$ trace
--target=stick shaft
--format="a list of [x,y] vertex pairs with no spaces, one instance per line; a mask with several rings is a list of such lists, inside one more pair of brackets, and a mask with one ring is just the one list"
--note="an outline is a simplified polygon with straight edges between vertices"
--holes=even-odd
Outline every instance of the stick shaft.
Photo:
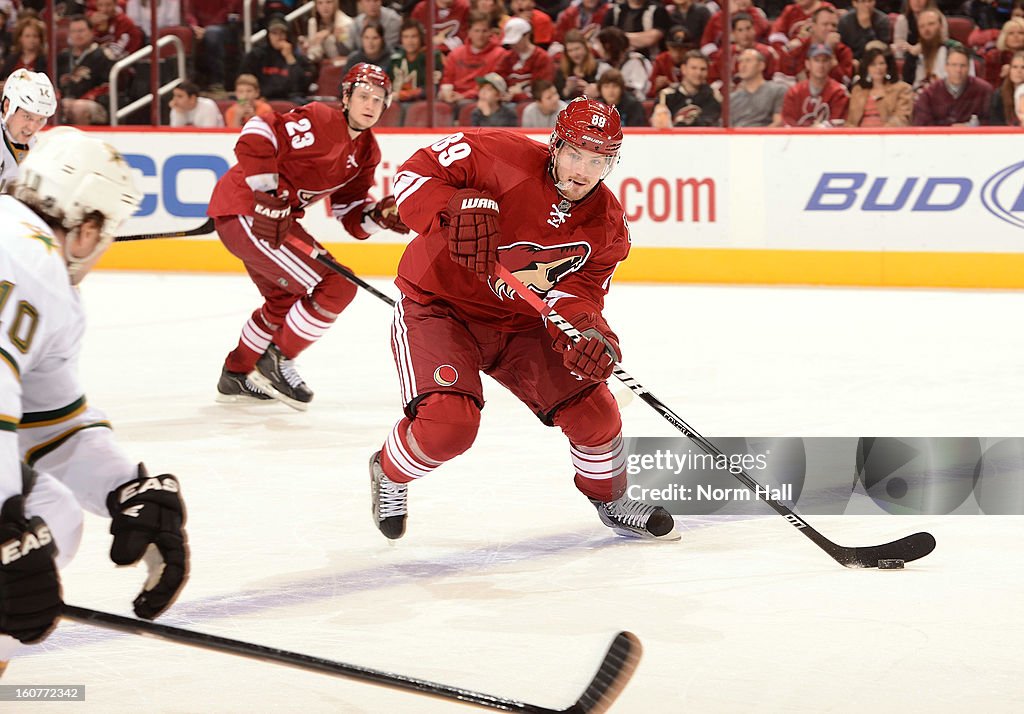
[[115,242],[125,242],[160,239],[189,237],[208,234],[214,232],[214,222],[212,218],[208,218],[206,222],[196,228],[185,230],[161,233],[141,234],[118,236],[115,238]]
[[320,672],[405,691],[473,704],[481,707],[505,711],[544,714],[559,711],[525,703],[406,676],[218,636],[65,604],[63,614],[65,619],[128,633],[153,636],[173,642],[262,661],[271,661],[301,669]]
[[[766,489],[742,469],[737,472],[730,470],[732,474],[787,521],[839,563],[847,567],[876,567],[878,559],[892,557],[907,561],[919,558],[931,552],[936,544],[930,533],[920,533],[880,546],[861,548],[840,546],[828,539],[798,515],[781,500],[768,498]],[[649,391],[617,363],[612,374],[670,423],[709,455],[722,456],[722,452]],[[575,340],[580,337],[579,331],[548,304],[528,288],[500,263],[496,267],[496,275],[505,281],[518,295],[571,339]]]
[[396,300],[378,290],[347,268],[336,261],[322,249],[316,246],[312,246],[288,234],[284,241],[293,249],[303,253],[337,273],[341,275],[359,287],[367,291],[393,308]]

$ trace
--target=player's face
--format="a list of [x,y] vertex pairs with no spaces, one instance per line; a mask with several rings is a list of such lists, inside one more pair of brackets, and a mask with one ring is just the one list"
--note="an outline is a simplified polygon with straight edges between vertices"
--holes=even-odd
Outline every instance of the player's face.
[[586,196],[606,174],[610,166],[611,158],[564,143],[556,153],[555,170],[556,180],[560,183],[559,191],[564,197],[572,201],[579,200]]
[[7,123],[8,130],[14,140],[18,143],[26,143],[46,124],[47,120],[45,116],[27,111],[22,108],[18,108]]
[[77,285],[100,259],[110,243],[104,244],[99,224],[87,219],[76,231],[67,233],[65,237],[65,260],[74,268],[70,273],[72,284]]
[[372,87],[360,84],[353,89],[347,103],[349,124],[354,130],[365,130],[371,128],[379,119],[384,110],[385,91],[382,87]]

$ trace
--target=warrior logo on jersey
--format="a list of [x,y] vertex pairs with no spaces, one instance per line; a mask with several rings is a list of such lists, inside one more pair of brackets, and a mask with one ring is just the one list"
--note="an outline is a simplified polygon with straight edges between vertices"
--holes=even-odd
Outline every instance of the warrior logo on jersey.
[[[544,296],[565,276],[581,269],[589,257],[592,248],[585,242],[580,242],[550,246],[543,246],[529,242],[519,242],[498,249],[500,263],[504,266],[526,286],[539,295]],[[492,289],[501,299],[514,297],[515,293],[502,279],[496,277]]]
[[436,368],[433,374],[434,381],[439,385],[445,387],[449,387],[453,385],[457,382],[459,376],[457,370],[451,365],[445,364]]

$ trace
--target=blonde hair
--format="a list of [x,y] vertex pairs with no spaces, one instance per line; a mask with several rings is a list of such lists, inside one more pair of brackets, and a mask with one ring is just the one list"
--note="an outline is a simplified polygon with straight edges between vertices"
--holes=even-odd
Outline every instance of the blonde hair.
[[1018,29],[1024,30],[1024,18],[1017,17],[1009,19],[1002,27],[996,42],[996,48],[1000,51],[1005,51],[1008,49],[1006,45],[1006,37],[1008,30],[1015,27]]

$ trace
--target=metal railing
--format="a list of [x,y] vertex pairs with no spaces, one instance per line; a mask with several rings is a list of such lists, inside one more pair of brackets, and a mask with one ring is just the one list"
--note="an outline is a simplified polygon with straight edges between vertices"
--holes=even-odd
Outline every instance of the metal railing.
[[[263,39],[267,35],[266,30],[262,30],[252,33],[252,3],[248,2],[243,2],[243,35],[244,51],[247,52],[251,50],[253,44]],[[289,22],[311,13],[315,10],[315,0],[313,0],[302,5],[286,15],[284,19]]]
[[[117,83],[120,73],[126,68],[151,55],[153,51],[153,45],[147,45],[118,61],[112,66],[109,77],[110,117],[110,126],[117,126],[121,118],[130,114],[140,108],[149,105],[153,98],[152,91],[121,108],[118,107],[118,87]],[[187,78],[185,47],[182,40],[175,35],[164,35],[157,40],[157,47],[161,48],[169,44],[174,44],[177,62],[178,77],[158,87],[157,92],[160,98],[170,92]]]

